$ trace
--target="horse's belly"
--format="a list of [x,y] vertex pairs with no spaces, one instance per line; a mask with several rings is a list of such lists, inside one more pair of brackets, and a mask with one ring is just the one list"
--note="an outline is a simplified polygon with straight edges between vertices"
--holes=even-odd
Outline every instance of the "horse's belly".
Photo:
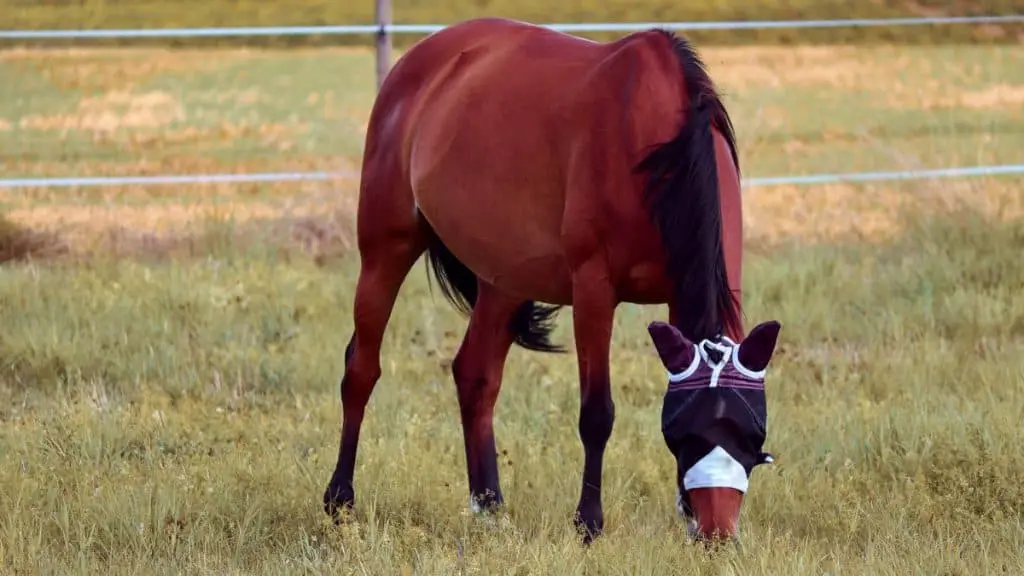
[[416,194],[418,208],[442,241],[454,255],[480,278],[507,293],[522,298],[557,304],[569,304],[571,300],[571,276],[560,244],[560,218],[552,218],[550,213],[540,213],[541,203],[534,196],[520,193],[520,200],[487,188],[435,190],[419,188]]
[[480,278],[513,296],[553,303],[568,303],[571,299],[571,280],[561,241],[562,218],[565,206],[566,135],[552,127],[562,120],[552,107],[545,83],[525,72],[514,74],[501,73],[508,50],[477,50],[460,53],[443,85],[436,88],[415,119],[408,147],[408,171],[418,208],[447,247]]

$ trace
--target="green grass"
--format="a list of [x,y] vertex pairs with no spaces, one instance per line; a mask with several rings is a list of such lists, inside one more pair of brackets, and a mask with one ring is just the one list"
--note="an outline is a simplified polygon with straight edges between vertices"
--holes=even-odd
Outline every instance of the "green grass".
[[[1018,178],[746,190],[747,245],[744,295],[749,325],[774,317],[783,323],[780,348],[769,375],[769,440],[777,464],[756,470],[742,519],[743,547],[709,555],[685,543],[673,510],[673,464],[657,427],[665,379],[644,327],[664,309],[622,305],[617,316],[612,365],[617,418],[605,470],[606,536],[588,551],[579,547],[568,522],[578,495],[582,451],[577,434],[578,392],[575,357],[511,352],[495,426],[508,514],[490,523],[469,517],[459,412],[449,366],[467,323],[426,286],[422,263],[408,277],[385,341],[382,379],[371,401],[359,452],[356,523],[335,528],[321,511],[319,500],[335,463],[340,410],[338,392],[358,258],[351,250],[352,187],[345,185],[86,188],[0,191],[0,262],[0,311],[0,573],[703,574],[1021,574],[1024,381],[1024,202]],[[373,66],[367,50],[291,51],[13,51],[0,53],[0,169],[5,177],[356,168],[373,90]],[[1024,54],[1018,46],[968,47],[708,48],[703,53],[726,94],[740,137],[745,176],[1017,162],[1024,145]],[[571,345],[570,309],[561,318],[555,338]],[[291,222],[295,206],[311,206],[311,221]]]
[[[366,50],[246,51],[60,51],[47,58],[12,55],[0,60],[0,97],[0,115],[12,128],[0,132],[0,167],[9,176],[63,175],[105,173],[158,173],[220,169],[281,170],[328,167],[342,157],[355,164],[362,151],[364,126],[374,94],[372,55]],[[738,130],[746,175],[899,169],[911,164],[936,167],[1017,161],[1024,141],[1024,51],[1018,46],[903,47],[894,59],[892,47],[822,48],[778,61],[779,48],[706,48],[704,55],[724,92]],[[812,147],[794,155],[792,146]],[[974,98],[967,107],[957,98]],[[1011,90],[1000,97],[1001,86]]]
[[0,77],[11,79],[0,88],[0,118],[6,119],[12,128],[0,134],[0,156],[7,174],[72,174],[103,165],[108,171],[131,170],[144,158],[147,172],[194,170],[215,165],[273,170],[330,160],[340,154],[352,159],[360,154],[363,141],[358,135],[372,99],[372,63],[363,52],[336,52],[325,58],[312,54],[243,54],[218,59],[214,54],[183,54],[184,65],[177,64],[174,52],[154,55],[143,53],[102,52],[85,57],[69,54],[52,58],[0,59]]
[[[1020,414],[1024,408],[1024,278],[1018,255],[1024,244],[1024,220],[995,224],[964,213],[911,224],[908,236],[894,244],[796,247],[748,257],[745,290],[749,322],[778,318],[785,328],[769,379],[769,448],[777,464],[756,470],[743,515],[744,547],[708,557],[685,542],[672,510],[674,465],[660,438],[658,417],[665,380],[644,327],[665,310],[623,305],[617,317],[612,360],[617,419],[606,462],[606,536],[588,552],[576,545],[568,524],[577,494],[582,453],[575,428],[579,400],[574,359],[512,351],[495,423],[509,514],[493,524],[468,517],[459,411],[447,366],[466,324],[443,301],[430,295],[419,267],[409,276],[385,342],[384,374],[370,405],[359,454],[357,523],[335,529],[321,512],[319,499],[335,460],[339,412],[338,390],[356,264],[354,254],[319,268],[307,259],[282,260],[273,247],[217,245],[206,258],[164,263],[101,259],[73,267],[24,264],[0,271],[0,566],[15,573],[499,573],[660,574],[682,570],[703,574],[1018,574],[1024,537]],[[560,320],[558,339],[572,343],[567,313]]]
[[[5,177],[121,175],[316,170],[357,173],[366,122],[374,93],[372,56],[368,50],[344,49],[272,50],[74,50],[0,52],[0,92],[0,169]],[[832,172],[917,169],[1017,162],[1024,143],[1024,51],[1014,46],[932,47],[816,47],[784,48],[766,46],[737,48],[705,47],[702,52],[725,95],[738,132],[745,177]],[[162,214],[216,206],[248,220],[286,214],[296,202],[304,213],[353,208],[348,196],[356,180],[321,184],[262,184],[194,187],[154,186],[0,189],[0,207],[24,225],[70,234],[72,250],[91,252],[97,243],[76,236],[105,237],[107,228],[121,226],[149,236]],[[849,205],[829,206],[834,191],[807,190],[798,203],[776,204],[791,213],[781,216],[792,221],[798,204],[818,220],[845,218]],[[891,203],[923,193],[919,183],[892,182],[872,192],[870,202]],[[934,185],[930,190],[955,189],[970,195],[1018,197],[1013,181],[1002,180],[977,191],[954,181]],[[754,215],[765,225],[778,225],[778,210],[763,207],[776,193],[752,191]],[[171,226],[173,235],[184,225],[176,215]]]

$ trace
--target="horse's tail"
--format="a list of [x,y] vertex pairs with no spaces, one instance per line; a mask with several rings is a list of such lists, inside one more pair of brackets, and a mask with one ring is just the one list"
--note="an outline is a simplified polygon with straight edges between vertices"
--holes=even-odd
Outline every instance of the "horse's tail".
[[[432,237],[427,250],[428,269],[432,272],[445,298],[459,311],[469,315],[475,305],[478,294],[478,277],[452,253],[436,234],[432,233]],[[554,328],[554,319],[561,306],[544,305],[531,300],[520,305],[510,323],[509,328],[515,334],[514,343],[525,349],[541,352],[564,352],[564,348],[551,342],[550,335]]]

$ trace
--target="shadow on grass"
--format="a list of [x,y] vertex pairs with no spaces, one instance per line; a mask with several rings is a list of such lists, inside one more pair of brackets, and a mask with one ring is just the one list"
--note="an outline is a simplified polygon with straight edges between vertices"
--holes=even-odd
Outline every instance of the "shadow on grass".
[[0,264],[45,259],[50,258],[67,253],[67,246],[60,240],[56,234],[29,230],[15,224],[0,214]]
[[0,264],[7,262],[45,261],[56,264],[94,264],[106,261],[130,260],[153,264],[175,261],[182,262],[212,258],[258,258],[272,256],[287,262],[295,258],[311,258],[319,267],[341,258],[355,247],[354,225],[342,218],[318,215],[247,220],[241,223],[230,218],[202,218],[188,229],[163,233],[143,232],[124,225],[107,229],[91,239],[87,247],[70,245],[59,232],[30,230],[0,217]]
[[160,235],[129,230],[124,228],[109,230],[101,243],[100,252],[118,259],[134,259],[146,262],[177,261],[210,258],[255,258],[274,257],[286,263],[296,258],[309,258],[320,267],[343,257],[355,246],[354,226],[339,218],[320,216],[305,216],[238,222],[232,219],[206,219],[191,231]]

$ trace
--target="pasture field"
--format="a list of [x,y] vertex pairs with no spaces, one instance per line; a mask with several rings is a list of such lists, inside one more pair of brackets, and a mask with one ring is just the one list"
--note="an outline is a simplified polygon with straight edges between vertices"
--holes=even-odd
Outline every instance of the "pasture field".
[[[742,545],[708,553],[685,542],[673,509],[675,465],[661,438],[658,419],[666,380],[645,330],[665,309],[622,305],[617,316],[612,362],[616,423],[605,461],[606,534],[588,550],[579,546],[568,522],[578,496],[582,451],[577,435],[578,389],[574,356],[511,352],[495,423],[507,511],[491,521],[469,516],[461,429],[450,365],[466,324],[426,283],[422,263],[409,274],[385,340],[382,377],[368,408],[359,455],[356,521],[336,528],[323,513],[319,501],[336,459],[340,404],[338,388],[358,260],[351,247],[355,181],[278,185],[0,190],[0,257],[17,257],[0,266],[0,573],[7,574],[786,574],[1024,574],[1024,265],[1024,183],[1019,177],[749,189],[744,198],[748,234],[743,288],[748,326],[773,317],[784,325],[769,377],[769,450],[777,463],[755,470],[741,520]],[[298,169],[356,169],[373,90],[373,61],[367,50],[66,50],[0,51],[0,170],[4,177]],[[716,47],[702,51],[734,114],[745,176],[1019,162],[1024,145],[1024,49],[1018,46],[863,47]],[[563,311],[555,339],[571,344],[570,310]]]

